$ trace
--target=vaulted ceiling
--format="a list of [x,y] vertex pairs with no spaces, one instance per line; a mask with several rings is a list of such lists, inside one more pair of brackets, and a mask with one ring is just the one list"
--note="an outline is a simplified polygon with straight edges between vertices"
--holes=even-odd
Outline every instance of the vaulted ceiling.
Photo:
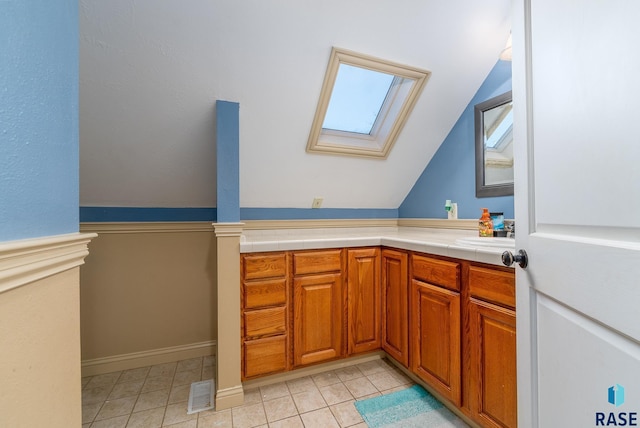
[[[324,197],[324,208],[397,208],[496,62],[510,31],[510,0],[444,2],[440,0],[188,0],[80,0],[80,204],[84,206],[215,207],[215,140],[214,105],[217,98],[240,103],[240,206],[310,208],[313,197]],[[387,160],[307,153],[305,149],[332,45],[427,70],[433,73]]]

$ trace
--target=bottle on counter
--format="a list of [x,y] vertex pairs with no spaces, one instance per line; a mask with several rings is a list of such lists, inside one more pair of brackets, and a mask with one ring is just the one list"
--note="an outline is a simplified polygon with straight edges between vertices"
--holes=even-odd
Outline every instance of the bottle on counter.
[[505,230],[504,215],[502,212],[490,212],[490,216],[492,221],[493,229],[493,237],[507,237],[507,231]]
[[479,220],[479,237],[493,237],[493,223],[489,213],[488,208],[482,208],[483,212],[481,217]]

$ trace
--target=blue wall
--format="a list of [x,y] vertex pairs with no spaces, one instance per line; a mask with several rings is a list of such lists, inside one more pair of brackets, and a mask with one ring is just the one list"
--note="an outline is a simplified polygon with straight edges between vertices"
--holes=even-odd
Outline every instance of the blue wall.
[[392,209],[328,208],[313,209],[297,208],[240,208],[241,220],[270,220],[331,219],[379,219],[398,218],[398,213],[397,209]]
[[239,103],[217,100],[216,105],[216,160],[217,194],[217,222],[240,222],[239,182]]
[[78,0],[18,0],[0,2],[0,241],[4,241],[77,232],[79,217],[78,208],[79,188],[78,128]]
[[503,212],[506,218],[514,218],[514,196],[485,198],[475,198],[474,105],[511,90],[511,62],[498,61],[456,123],[399,208],[399,218],[446,218],[445,201],[449,199],[458,204],[458,218],[473,219],[480,217],[482,207],[487,207],[490,211]]

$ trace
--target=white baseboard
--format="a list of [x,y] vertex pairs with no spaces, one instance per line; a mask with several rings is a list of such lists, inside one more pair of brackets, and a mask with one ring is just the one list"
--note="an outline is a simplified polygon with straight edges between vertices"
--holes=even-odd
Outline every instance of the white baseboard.
[[82,360],[82,375],[83,377],[143,367],[193,358],[215,355],[217,345],[215,340],[210,341],[151,350],[87,360]]
[[217,411],[227,409],[238,406],[242,405],[244,401],[244,393],[242,385],[238,385],[234,387],[216,391],[215,404],[215,410]]

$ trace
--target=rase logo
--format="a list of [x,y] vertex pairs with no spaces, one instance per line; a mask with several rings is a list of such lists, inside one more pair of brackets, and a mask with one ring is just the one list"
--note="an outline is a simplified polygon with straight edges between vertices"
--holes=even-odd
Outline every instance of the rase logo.
[[[596,426],[637,426],[637,412],[596,412]],[[617,408],[624,404],[625,400],[625,388],[621,385],[617,384],[608,388],[608,402]]]
[[608,402],[618,407],[624,403],[624,387],[618,384],[614,385],[616,386],[611,386],[608,390]]

